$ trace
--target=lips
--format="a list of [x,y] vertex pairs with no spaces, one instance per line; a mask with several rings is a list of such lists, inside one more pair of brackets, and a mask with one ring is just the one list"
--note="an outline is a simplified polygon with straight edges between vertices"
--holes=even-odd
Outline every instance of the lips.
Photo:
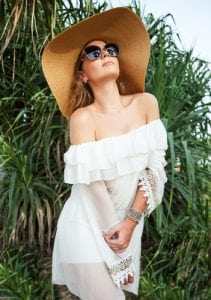
[[113,65],[113,62],[111,61],[107,61],[103,63],[103,66],[106,66]]

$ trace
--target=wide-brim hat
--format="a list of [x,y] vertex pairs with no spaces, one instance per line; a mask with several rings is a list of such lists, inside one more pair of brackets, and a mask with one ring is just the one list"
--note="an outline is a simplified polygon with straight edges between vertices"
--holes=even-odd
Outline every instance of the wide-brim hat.
[[66,118],[70,118],[70,104],[72,92],[72,84],[74,80],[75,64],[84,45],[90,41],[95,40],[102,40],[106,42],[116,43],[119,47],[120,51],[119,59],[120,71],[120,80],[124,85],[126,94],[135,93],[144,91],[145,82],[145,78],[150,52],[150,40],[146,29],[140,17],[129,9],[124,7],[119,7],[108,10],[90,17],[70,27],[51,40],[44,49],[42,57],[42,66],[45,77],[62,113]]

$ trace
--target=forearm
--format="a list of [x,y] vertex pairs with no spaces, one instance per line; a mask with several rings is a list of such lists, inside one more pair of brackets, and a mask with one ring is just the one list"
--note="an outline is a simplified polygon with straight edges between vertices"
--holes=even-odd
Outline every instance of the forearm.
[[121,252],[125,250],[128,246],[133,232],[136,226],[139,222],[141,220],[137,221],[132,217],[133,218],[131,218],[128,213],[129,213],[131,208],[135,209],[138,213],[140,212],[141,219],[143,216],[142,215],[147,205],[147,199],[144,195],[144,191],[141,190],[139,185],[138,185],[136,194],[134,200],[127,213],[126,214],[125,219],[119,224],[110,229],[105,237],[110,247],[116,252]]
[[103,229],[106,230],[120,222],[119,221],[113,203],[108,192],[104,182],[102,181],[95,181],[97,182],[90,183],[87,187],[91,194],[94,207],[96,211],[100,222]]
[[[131,208],[135,210],[135,220],[137,212],[137,224],[142,216],[143,218],[142,214],[149,216],[152,211],[161,203],[163,195],[164,189],[164,185],[166,181],[166,176],[164,168],[165,164],[166,164],[164,156],[165,156],[165,150],[158,150],[151,153],[148,165],[148,167],[140,172],[137,191],[135,198],[132,204]],[[125,218],[128,219],[128,216]],[[133,210],[132,213],[133,216]],[[131,224],[131,219],[130,222]]]
[[[131,207],[142,214],[144,214],[145,208],[146,210],[147,202],[147,198],[144,194],[144,191],[141,190],[139,186],[137,189],[136,195],[132,204]],[[125,222],[127,225],[134,229],[138,222],[137,222],[131,218],[126,215]]]
[[147,198],[144,194],[144,192],[139,186],[137,189],[136,195],[131,207],[141,212],[142,213],[144,213],[145,209],[147,205]]

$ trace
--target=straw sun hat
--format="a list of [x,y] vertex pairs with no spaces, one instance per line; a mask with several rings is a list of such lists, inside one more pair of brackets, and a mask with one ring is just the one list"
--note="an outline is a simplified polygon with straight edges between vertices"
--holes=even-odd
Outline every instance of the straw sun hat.
[[119,46],[120,54],[119,56],[120,74],[119,80],[124,84],[126,94],[140,92],[144,92],[145,78],[149,57],[150,49],[150,40],[146,29],[139,16],[127,8],[120,7],[111,9],[88,18],[72,26],[61,33],[48,43],[44,50],[42,58],[42,66],[45,77],[62,113],[66,118],[70,118],[69,109],[69,104],[71,100],[72,88],[72,84],[74,80],[74,68],[78,57],[84,45],[90,41],[95,40],[102,40],[108,43],[115,43]]

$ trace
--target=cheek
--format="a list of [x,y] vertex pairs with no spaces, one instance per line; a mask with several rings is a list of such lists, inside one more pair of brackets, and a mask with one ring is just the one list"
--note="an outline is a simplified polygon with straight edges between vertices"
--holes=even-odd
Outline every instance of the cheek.
[[119,73],[120,73],[120,70],[119,61],[120,60],[116,59],[116,66]]
[[83,72],[88,78],[93,77],[94,74],[96,74],[97,68],[99,72],[99,67],[97,65],[97,61],[93,62],[85,61],[83,65],[82,72],[83,70]]

